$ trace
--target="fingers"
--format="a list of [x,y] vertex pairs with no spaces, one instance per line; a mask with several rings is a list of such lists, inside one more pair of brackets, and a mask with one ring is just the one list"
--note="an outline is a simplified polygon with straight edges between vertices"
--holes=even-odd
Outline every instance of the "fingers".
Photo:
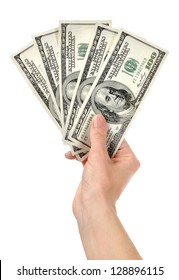
[[95,155],[96,157],[107,156],[108,158],[106,143],[107,125],[105,120],[103,116],[101,115],[95,115],[91,123],[90,130],[91,149],[90,150],[89,156],[91,155]]
[[[106,156],[107,152],[106,143],[106,139],[107,127],[106,122],[103,116],[101,115],[95,115],[91,123],[90,128],[90,134],[91,146],[90,153],[94,154],[98,153],[103,154],[103,152]],[[76,159],[76,156],[74,155],[69,151],[70,152],[65,153],[65,157],[68,159],[73,160],[71,159]]]
[[121,144],[119,148],[119,150],[124,150],[130,152],[128,153],[133,153],[133,152],[130,146],[126,140],[124,139]]
[[[71,155],[73,154],[69,151],[65,153],[65,158],[69,159],[70,160],[74,160],[74,159],[78,161],[77,157],[75,155]],[[84,160],[81,162],[83,166],[84,166],[87,160],[86,158],[85,160]]]
[[75,155],[71,155],[73,154],[69,151],[65,153],[65,156],[66,158],[71,160],[76,159],[76,156]]
[[[106,122],[103,116],[101,115],[95,115],[91,123],[90,129],[90,133],[91,147],[88,157],[89,159],[89,157],[94,160],[98,160],[98,158],[101,163],[104,159],[110,159],[107,150],[106,141],[107,127]],[[139,169],[140,164],[134,153],[129,145],[125,139],[121,144],[119,149],[115,155],[111,160],[117,162],[125,160],[127,160],[129,164],[135,170]],[[77,159],[75,155],[73,155],[70,151],[66,153],[65,152],[65,157],[70,160],[72,160]],[[88,159],[87,159],[81,163],[84,165]]]
[[140,166],[140,163],[138,159],[129,145],[126,140],[123,140],[119,149],[115,155],[113,159],[115,161],[119,162],[123,161],[123,162],[127,163],[128,167],[128,169],[132,171],[134,174],[137,171]]

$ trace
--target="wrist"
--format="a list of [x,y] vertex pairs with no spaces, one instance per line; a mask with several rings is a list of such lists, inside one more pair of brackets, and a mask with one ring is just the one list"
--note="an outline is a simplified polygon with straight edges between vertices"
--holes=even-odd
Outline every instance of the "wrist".
[[87,259],[117,259],[115,251],[116,251],[116,244],[119,234],[118,235],[119,225],[120,222],[117,216],[115,208],[111,205],[100,199],[96,205],[96,203],[84,209],[83,214],[81,218],[77,218],[78,226],[81,239],[86,255]]
[[98,197],[98,199],[90,199],[85,202],[78,204],[79,207],[75,214],[78,224],[79,231],[82,242],[86,255],[87,259],[97,259],[95,260],[104,259],[104,260],[111,259],[132,259],[141,259],[141,258],[132,242],[125,231],[117,215],[114,203],[110,203],[103,197]]
[[81,231],[85,230],[89,228],[97,228],[100,224],[104,222],[104,220],[108,220],[112,218],[113,217],[117,217],[115,205],[106,200],[104,197],[99,197],[98,195],[98,197],[81,202],[80,204],[74,213],[77,220],[78,226]]

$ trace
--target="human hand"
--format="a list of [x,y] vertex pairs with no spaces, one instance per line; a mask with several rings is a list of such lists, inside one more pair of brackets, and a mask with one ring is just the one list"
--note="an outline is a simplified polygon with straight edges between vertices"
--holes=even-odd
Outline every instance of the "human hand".
[[[113,158],[110,158],[107,152],[106,141],[107,125],[103,116],[97,115],[92,119],[90,130],[91,148],[87,160],[83,162],[84,170],[83,168],[82,178],[76,193],[73,204],[73,211],[78,223],[78,227],[85,252],[88,259],[135,259],[140,261],[141,257],[126,232],[116,214],[115,204],[118,198],[133,175],[139,167],[139,162],[127,143],[128,142],[124,141],[116,154]],[[66,158],[72,159],[76,158],[67,152]]]
[[[84,209],[93,207],[103,201],[111,208],[115,209],[115,204],[120,195],[131,178],[138,169],[140,165],[138,160],[129,146],[125,140],[122,143],[119,149],[113,158],[110,158],[107,152],[106,143],[107,123],[102,115],[96,115],[93,119],[91,123],[90,132],[91,148],[89,152],[88,159],[83,162],[84,167],[80,184],[77,190],[73,205],[73,210],[77,220],[83,215]],[[66,158],[72,159],[76,158],[69,153],[66,153]]]

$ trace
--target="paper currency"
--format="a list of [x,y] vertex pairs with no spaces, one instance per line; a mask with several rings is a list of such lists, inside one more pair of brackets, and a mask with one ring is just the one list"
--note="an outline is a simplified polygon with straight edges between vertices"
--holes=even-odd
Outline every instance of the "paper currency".
[[60,99],[61,104],[62,116],[62,122],[65,125],[71,100],[73,95],[74,88],[80,71],[83,64],[83,61],[89,44],[90,38],[94,29],[96,22],[102,22],[107,25],[111,25],[111,21],[60,21],[59,24],[59,66],[60,64],[59,73],[59,91],[62,96]]
[[37,35],[33,36],[34,41],[39,51],[44,67],[45,70],[52,89],[52,94],[54,98],[54,102],[56,101],[57,106],[58,104],[58,113],[61,117],[60,97],[59,88],[59,35],[59,30],[60,29],[56,28],[49,31],[41,33]]
[[71,101],[69,111],[66,122],[66,125],[63,133],[65,142],[71,141],[68,137],[71,130],[74,122],[78,115],[78,112],[84,101],[86,96],[90,89],[104,61],[108,54],[110,49],[113,44],[115,39],[119,32],[119,31],[110,27],[103,25],[96,25],[91,39],[89,45],[82,67],[77,80]]
[[52,96],[52,91],[47,78],[45,70],[43,67],[43,62],[42,64],[41,58],[35,45],[32,43],[27,46],[13,55],[11,56],[16,65],[22,74],[43,106],[52,118],[60,130],[61,130],[61,122],[59,116],[57,112],[57,108]]
[[89,132],[89,126],[92,119],[95,114],[102,114],[105,118],[108,124],[107,141],[107,147],[110,158],[116,153],[127,129],[155,76],[167,52],[135,36],[124,30],[122,30],[111,50],[91,88],[79,112],[71,133],[71,138],[78,147],[86,145],[89,149],[90,145]]
[[[59,88],[59,28],[55,28],[55,29],[50,30],[39,34],[34,36],[33,37],[34,42],[38,49],[44,66],[44,68],[52,89],[52,94],[56,103],[58,107],[58,115],[60,115],[60,119],[61,125],[62,127],[62,120],[63,120],[61,116],[62,109],[61,96]],[[73,152],[79,153],[80,149],[77,147],[71,145],[70,148]]]
[[61,131],[63,142],[69,145],[71,152],[75,155],[78,160],[82,161],[86,159],[90,150],[89,127],[92,119],[95,114],[101,114],[105,117],[108,127],[106,143],[108,152],[110,157],[114,156],[119,147],[124,136],[132,121],[167,54],[166,51],[125,30],[111,28],[111,20],[98,21],[60,21],[60,27],[43,32],[33,36],[33,42],[21,50],[12,55],[13,60],[20,71],[43,106]]

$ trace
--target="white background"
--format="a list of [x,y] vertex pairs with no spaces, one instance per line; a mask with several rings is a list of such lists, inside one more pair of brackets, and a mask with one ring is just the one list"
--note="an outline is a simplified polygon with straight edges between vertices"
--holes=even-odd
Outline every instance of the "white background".
[[0,257],[5,268],[9,267],[8,272],[4,273],[4,279],[11,279],[6,275],[12,274],[14,280],[17,267],[27,265],[59,265],[65,262],[70,265],[76,262],[85,262],[86,258],[81,243],[75,219],[71,209],[73,198],[81,176],[82,168],[81,164],[75,161],[69,161],[64,158],[64,154],[69,148],[62,145],[60,132],[49,117],[12,61],[10,56],[17,51],[31,42],[31,35],[57,27],[59,20],[71,20],[110,19],[114,28],[123,28],[169,51],[169,55],[166,59],[126,136],[128,142],[141,162],[141,167],[128,185],[117,204],[118,214],[125,228],[142,256],[148,263],[171,266],[177,257],[179,249],[178,215],[179,211],[178,194],[179,181],[178,176],[179,141],[178,130],[178,104],[179,100],[178,79],[179,67],[178,14],[175,0],[165,1],[159,1],[153,0],[146,2],[142,0],[130,1],[79,1],[33,0],[28,2],[20,0],[12,1],[6,0],[0,10],[1,41],[0,46],[0,86],[1,90],[0,97],[0,198]]

